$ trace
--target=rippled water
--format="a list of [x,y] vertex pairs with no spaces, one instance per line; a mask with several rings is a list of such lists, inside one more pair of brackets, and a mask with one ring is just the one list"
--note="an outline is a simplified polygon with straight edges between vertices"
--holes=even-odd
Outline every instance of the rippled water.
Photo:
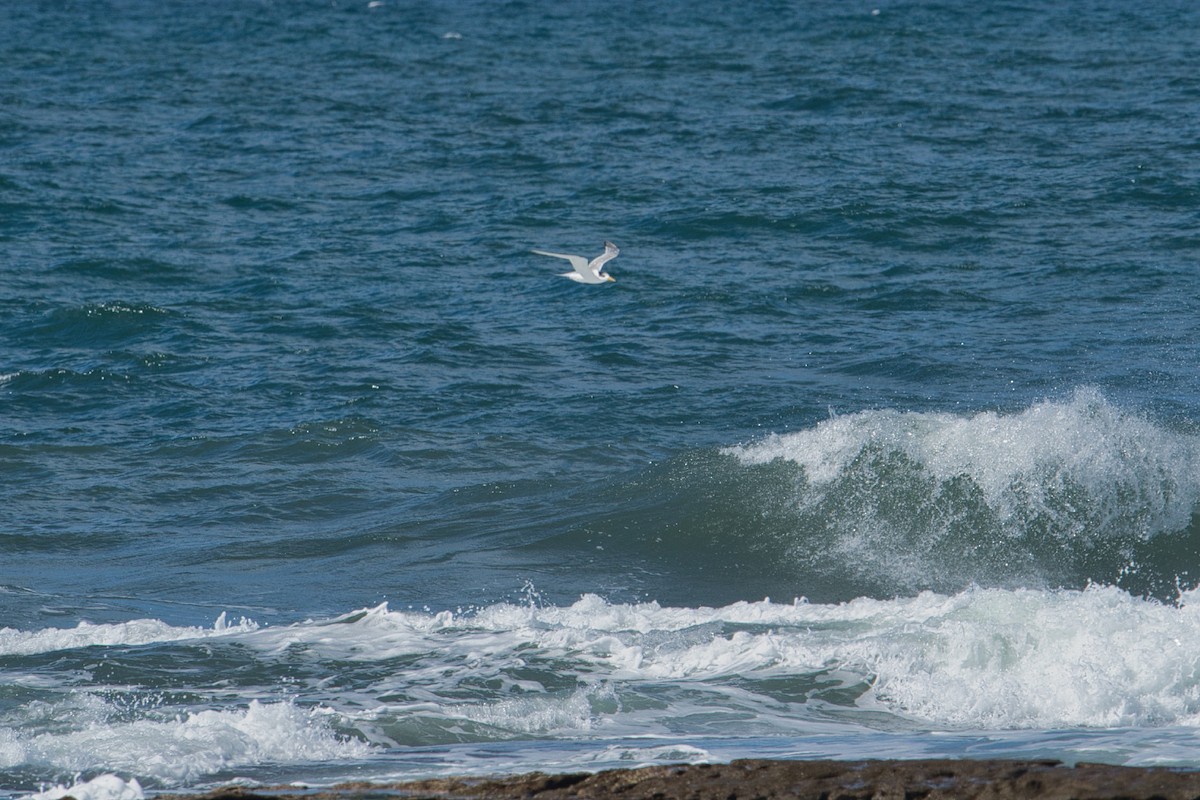
[[[0,467],[0,794],[89,780],[100,798],[245,780],[316,781],[770,756],[1028,756],[1195,766],[1197,525],[1199,79],[1193,68],[1200,14],[1187,3],[1079,3],[1056,9],[947,3],[852,5],[597,4],[115,0],[21,4],[0,23]],[[610,286],[579,286],[533,249],[597,256],[606,238],[620,245]]]

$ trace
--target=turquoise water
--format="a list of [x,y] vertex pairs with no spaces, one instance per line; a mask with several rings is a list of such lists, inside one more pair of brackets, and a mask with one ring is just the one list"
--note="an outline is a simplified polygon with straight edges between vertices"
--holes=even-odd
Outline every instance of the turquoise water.
[[[0,543],[0,793],[16,796],[81,781],[100,797],[248,782],[374,779],[770,756],[1023,756],[1200,767],[1195,584],[1200,571],[1199,317],[1200,81],[1194,70],[1200,13],[1188,3],[975,6],[967,3],[787,4],[456,3],[112,0],[20,4],[0,24]],[[534,249],[597,256],[608,239],[621,246],[610,285],[580,286]]]

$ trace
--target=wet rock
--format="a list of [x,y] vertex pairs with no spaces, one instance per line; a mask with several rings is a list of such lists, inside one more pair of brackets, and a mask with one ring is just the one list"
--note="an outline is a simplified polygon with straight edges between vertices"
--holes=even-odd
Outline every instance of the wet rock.
[[[306,800],[677,800],[1118,800],[1193,800],[1200,797],[1200,772],[1089,764],[1066,766],[1054,761],[989,761],[961,760],[887,761],[810,761],[740,760],[726,764],[657,766],[590,773],[548,775],[540,773],[485,779],[457,778],[386,784],[346,784],[323,790],[299,792],[293,787],[224,790],[201,796],[205,800],[278,800],[292,796]],[[191,794],[187,800],[202,800]]]

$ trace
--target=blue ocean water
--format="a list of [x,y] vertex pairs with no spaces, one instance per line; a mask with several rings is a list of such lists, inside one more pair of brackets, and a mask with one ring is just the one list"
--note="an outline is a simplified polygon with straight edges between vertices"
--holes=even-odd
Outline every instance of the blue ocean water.
[[[1200,767],[1200,428],[1200,78],[1195,70],[1200,10],[1191,3],[787,3],[409,2],[405,0],[26,0],[0,15],[0,651],[0,796],[123,798],[222,785],[570,769],[743,757],[1029,757]],[[580,286],[534,249],[597,256],[608,239],[621,246],[610,285]]]

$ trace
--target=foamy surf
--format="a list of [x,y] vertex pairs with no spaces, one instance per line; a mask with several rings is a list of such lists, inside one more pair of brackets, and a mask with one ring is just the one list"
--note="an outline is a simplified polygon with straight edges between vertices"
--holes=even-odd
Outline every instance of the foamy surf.
[[[1092,586],[1082,591],[974,589],[950,596],[931,593],[891,600],[860,599],[844,604],[744,602],[720,608],[664,608],[657,604],[615,605],[590,595],[567,607],[493,606],[465,615],[435,615],[374,609],[357,624],[370,627],[333,643],[319,627],[290,627],[286,635],[312,655],[338,661],[352,647],[356,659],[381,662],[421,655],[403,675],[382,676],[371,692],[386,697],[411,690],[422,702],[376,705],[371,716],[470,718],[514,734],[537,732],[664,734],[692,714],[728,715],[730,728],[793,730],[808,711],[862,721],[864,711],[885,713],[908,726],[999,729],[1184,725],[1200,725],[1200,680],[1192,672],[1200,658],[1200,618],[1194,593],[1183,594],[1178,605],[1138,598],[1113,587]],[[651,698],[671,698],[667,706],[644,714]],[[479,696],[472,703],[451,700],[471,692]],[[730,711],[754,709],[753,722]],[[499,691],[479,692],[478,687],[490,684]]]
[[172,626],[161,621],[152,619],[133,620],[125,623],[94,624],[84,621],[71,628],[50,628],[34,631],[26,631],[10,628],[0,628],[0,655],[30,655],[95,646],[136,645],[206,638],[257,629],[255,622],[244,618],[231,624],[223,611],[209,628]]
[[[990,730],[990,754],[1019,753],[1057,732],[1074,731],[1067,754],[1107,745],[1106,731],[1130,730],[1157,742],[1153,755],[1133,747],[1106,757],[1132,763],[1172,753],[1171,763],[1200,766],[1185,746],[1200,728],[1200,603],[1195,592],[1182,592],[1176,604],[1136,597],[1114,586],[1092,586],[1083,590],[983,589],[831,604],[763,600],[697,608],[612,603],[592,594],[563,607],[504,603],[466,611],[399,611],[382,605],[337,617],[276,627],[241,627],[219,638],[93,645],[81,666],[153,655],[154,670],[139,672],[143,687],[107,685],[93,679],[31,683],[30,699],[7,709],[0,738],[0,771],[42,774],[55,783],[115,774],[149,787],[192,786],[260,775],[320,776],[324,765],[376,769],[390,758],[413,758],[407,775],[547,767],[596,768],[678,759],[719,759],[760,752],[867,757],[900,735],[907,753],[961,755],[966,742]],[[199,641],[223,667],[180,682],[172,675]],[[288,700],[289,686],[304,686],[304,706]]]
[[82,781],[68,786],[61,784],[46,788],[27,796],[28,800],[61,800],[68,797],[77,800],[143,800],[145,795],[136,778],[126,781],[115,775],[105,774],[86,781]]
[[0,739],[0,769],[34,768],[60,774],[89,774],[111,772],[133,775],[160,785],[181,785],[229,770],[261,765],[304,764],[363,758],[371,751],[363,741],[338,736],[328,728],[326,716],[318,709],[303,710],[287,702],[262,703],[252,700],[245,708],[197,711],[173,718],[157,715],[152,708],[139,718],[129,719],[129,710],[104,700],[99,694],[70,694],[62,702],[48,706],[33,704],[26,712],[43,720],[25,719],[25,727],[50,729],[29,736],[5,731]]

